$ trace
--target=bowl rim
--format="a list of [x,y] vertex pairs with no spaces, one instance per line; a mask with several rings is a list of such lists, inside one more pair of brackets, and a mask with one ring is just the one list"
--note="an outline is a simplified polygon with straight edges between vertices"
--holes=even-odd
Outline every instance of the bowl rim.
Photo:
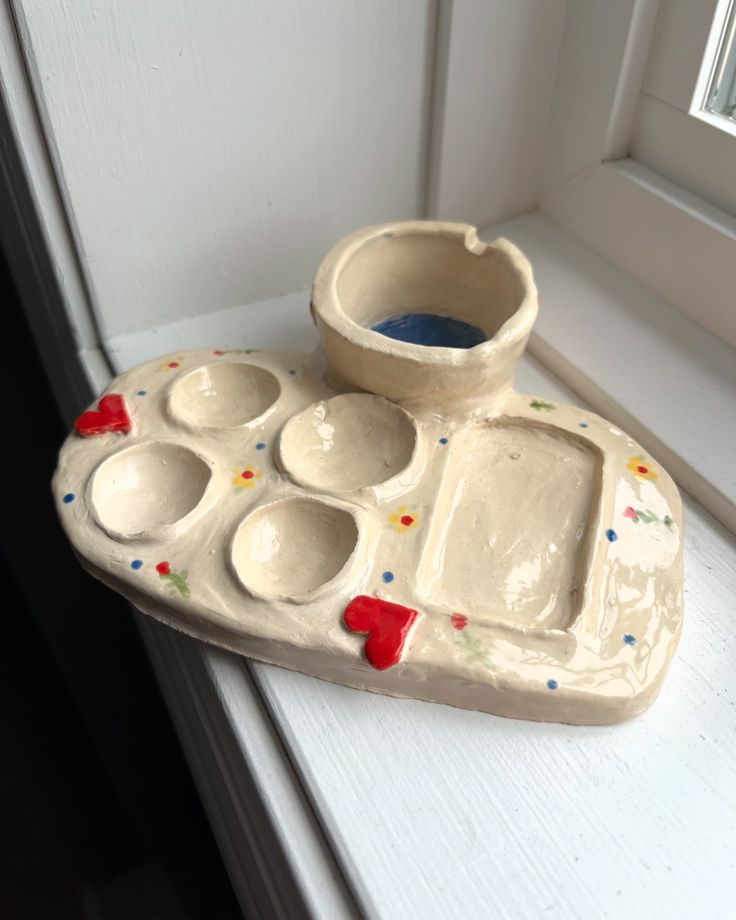
[[[477,228],[469,224],[437,221],[403,221],[370,226],[355,232],[339,241],[326,255],[316,273],[312,291],[311,309],[314,317],[350,343],[368,351],[425,364],[466,367],[484,364],[529,336],[538,312],[537,292],[530,263],[517,246],[502,237],[488,243],[479,240]],[[520,281],[524,293],[518,308],[501,326],[492,337],[468,349],[420,345],[396,340],[361,325],[351,318],[341,306],[337,286],[341,274],[350,260],[358,251],[381,237],[392,238],[418,235],[447,238],[461,243],[470,252],[480,256],[492,249]]]

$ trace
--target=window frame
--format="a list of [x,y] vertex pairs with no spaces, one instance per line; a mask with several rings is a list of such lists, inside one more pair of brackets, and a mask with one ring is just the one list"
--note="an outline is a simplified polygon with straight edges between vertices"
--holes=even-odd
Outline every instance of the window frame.
[[659,6],[658,0],[630,0],[614,4],[569,0],[546,162],[538,204],[541,212],[730,345],[736,347],[736,315],[730,290],[729,267],[736,263],[736,219],[627,157],[636,106],[644,77]]

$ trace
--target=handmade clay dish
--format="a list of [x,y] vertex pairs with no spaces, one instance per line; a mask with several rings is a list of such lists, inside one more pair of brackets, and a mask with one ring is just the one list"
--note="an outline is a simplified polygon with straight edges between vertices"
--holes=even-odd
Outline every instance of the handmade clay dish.
[[480,243],[473,228],[458,224],[409,222],[369,228],[346,238],[328,254],[316,275],[311,308],[322,339],[317,355],[199,350],[151,361],[118,377],[98,404],[82,416],[62,449],[53,485],[61,520],[84,566],[144,611],[178,629],[254,658],[364,689],[446,703],[507,716],[578,723],[611,723],[643,711],[657,695],[679,637],[682,619],[681,504],[672,479],[638,444],[598,416],[513,390],[512,376],[537,314],[537,295],[528,261],[510,242]]

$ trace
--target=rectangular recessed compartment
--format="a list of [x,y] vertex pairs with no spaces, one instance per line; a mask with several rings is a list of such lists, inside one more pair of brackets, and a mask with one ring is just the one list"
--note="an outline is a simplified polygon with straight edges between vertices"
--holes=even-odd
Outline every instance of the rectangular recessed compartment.
[[514,626],[564,629],[577,614],[578,588],[584,578],[586,534],[600,494],[601,462],[597,450],[586,442],[550,425],[508,419],[469,428],[461,444],[456,442],[443,478],[419,570],[419,591],[427,600],[486,622],[502,622]]

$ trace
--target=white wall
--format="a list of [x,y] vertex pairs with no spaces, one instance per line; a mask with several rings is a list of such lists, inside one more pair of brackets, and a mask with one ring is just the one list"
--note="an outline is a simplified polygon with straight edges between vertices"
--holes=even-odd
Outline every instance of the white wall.
[[530,209],[536,196],[566,4],[563,0],[179,0],[11,0],[27,70],[97,324],[103,340],[189,316],[249,303],[307,287],[322,255],[341,236],[360,225],[429,214],[484,224]]
[[555,85],[558,61],[567,4],[566,0],[454,0],[449,27],[441,21],[440,66],[445,68],[444,97],[438,92],[438,114],[434,132],[431,208],[433,216],[470,222],[483,227],[532,209],[536,200]]
[[306,287],[317,263],[330,244],[358,225],[418,215],[422,208],[427,105],[427,57],[433,47],[434,5],[424,0],[320,0],[311,3],[298,0],[103,0],[25,0],[17,7],[35,87],[83,263],[105,336]]

